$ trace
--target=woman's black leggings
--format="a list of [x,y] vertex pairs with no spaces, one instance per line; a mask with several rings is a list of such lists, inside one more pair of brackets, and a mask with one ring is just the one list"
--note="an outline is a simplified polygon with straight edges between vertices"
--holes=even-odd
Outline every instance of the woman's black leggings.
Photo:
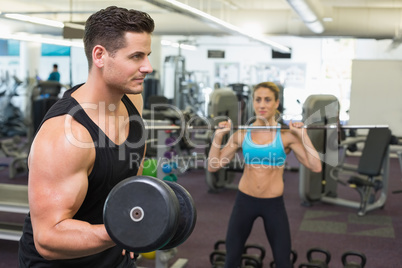
[[258,217],[262,217],[266,234],[271,248],[275,263],[277,268],[291,268],[290,256],[291,252],[291,244],[289,224],[287,215],[284,203],[283,196],[272,198],[256,198],[245,194],[239,191],[237,195],[230,219],[226,237],[226,249],[227,253],[226,257],[225,268],[236,268],[240,266],[242,251],[251,231],[254,222]]

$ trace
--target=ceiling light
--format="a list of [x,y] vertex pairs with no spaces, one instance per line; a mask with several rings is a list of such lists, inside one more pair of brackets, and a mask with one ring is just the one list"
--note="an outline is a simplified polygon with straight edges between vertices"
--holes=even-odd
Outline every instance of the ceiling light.
[[161,40],[161,44],[165,46],[170,46],[175,48],[179,48],[180,47],[181,49],[190,50],[194,51],[197,50],[196,46],[182,43],[172,42],[168,40]]
[[67,27],[79,30],[85,30],[85,25],[81,24],[74,23],[70,22],[65,22],[64,25],[64,27]]
[[313,21],[315,22],[305,22],[305,25],[313,32],[319,34],[323,32],[324,32],[324,28],[321,22],[317,21]]
[[180,48],[183,49],[190,50],[194,51],[198,49],[195,47],[196,46],[185,44],[180,44]]
[[64,46],[73,47],[78,47],[83,48],[84,46],[82,40],[81,42],[77,42],[60,39],[41,37],[43,36],[34,35],[30,35],[25,33],[15,34],[0,33],[0,39],[17,40],[22,41],[35,42],[49,44]]
[[158,6],[193,18],[195,17],[207,23],[212,23],[217,26],[234,34],[239,35],[239,34],[247,37],[253,40],[263,43],[264,45],[268,45],[274,49],[285,53],[289,53],[291,51],[290,48],[270,40],[260,35],[254,35],[231,24],[217,18],[209,14],[175,0],[145,0],[148,2]]
[[13,14],[9,13],[11,14],[5,14],[4,17],[11,19],[13,19],[28,22],[44,25],[54,27],[61,28],[65,27],[63,23],[58,21],[45,19],[41,18],[28,16],[19,14]]
[[305,0],[287,0],[288,3],[299,16],[307,27],[313,32],[319,34],[323,32],[324,32],[324,28],[318,17]]

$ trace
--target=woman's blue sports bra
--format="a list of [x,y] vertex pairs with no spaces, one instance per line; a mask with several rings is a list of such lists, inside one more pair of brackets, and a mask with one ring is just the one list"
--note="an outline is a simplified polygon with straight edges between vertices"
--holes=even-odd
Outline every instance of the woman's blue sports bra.
[[286,155],[282,141],[281,136],[280,128],[278,128],[274,139],[271,143],[267,144],[257,144],[252,141],[251,136],[251,129],[248,130],[245,136],[244,140],[242,144],[242,148],[244,160],[246,164],[256,164],[272,166],[284,166],[286,159]]

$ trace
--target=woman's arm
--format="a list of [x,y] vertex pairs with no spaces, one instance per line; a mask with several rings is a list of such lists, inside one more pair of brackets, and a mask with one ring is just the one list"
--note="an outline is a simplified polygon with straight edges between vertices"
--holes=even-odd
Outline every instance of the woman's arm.
[[222,142],[223,138],[226,134],[230,132],[231,128],[231,122],[219,122],[219,129],[215,131],[215,134],[211,146],[209,153],[208,160],[208,172],[215,172],[230,163],[230,162],[234,157],[236,152],[241,144],[240,139],[241,141],[241,132],[237,131],[231,136],[225,146],[221,149]]
[[314,172],[321,172],[322,168],[322,164],[318,153],[314,147],[307,133],[307,129],[302,127],[305,125],[301,122],[294,122],[296,123],[289,122],[290,133],[288,134],[292,135],[290,141],[289,146],[293,151],[295,153],[296,157],[300,162],[302,164],[309,169]]

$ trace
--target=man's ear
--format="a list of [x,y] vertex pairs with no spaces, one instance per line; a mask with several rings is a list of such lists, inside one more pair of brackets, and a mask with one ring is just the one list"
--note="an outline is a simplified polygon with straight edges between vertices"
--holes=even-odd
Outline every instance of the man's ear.
[[106,49],[102,46],[98,45],[94,47],[92,52],[93,62],[94,65],[99,68],[102,68],[104,64],[103,60],[106,53]]

